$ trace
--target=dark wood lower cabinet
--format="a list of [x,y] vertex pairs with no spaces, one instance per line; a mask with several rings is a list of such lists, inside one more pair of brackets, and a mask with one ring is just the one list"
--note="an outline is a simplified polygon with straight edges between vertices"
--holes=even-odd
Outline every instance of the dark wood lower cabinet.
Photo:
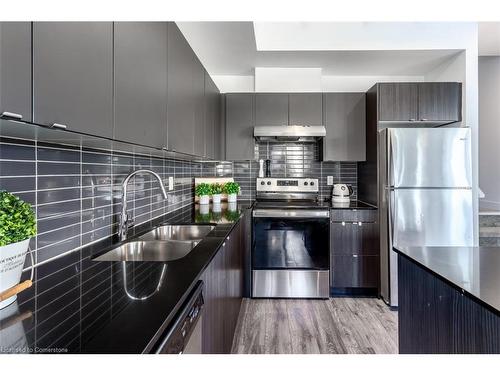
[[201,277],[204,283],[204,307],[202,327],[202,352],[206,354],[230,353],[243,295],[243,258],[244,250],[241,246],[244,216],[233,229],[220,249]]
[[404,354],[475,354],[500,353],[500,315],[496,313],[445,281],[404,256],[399,255],[398,265],[399,301],[398,313],[399,317],[399,353]]

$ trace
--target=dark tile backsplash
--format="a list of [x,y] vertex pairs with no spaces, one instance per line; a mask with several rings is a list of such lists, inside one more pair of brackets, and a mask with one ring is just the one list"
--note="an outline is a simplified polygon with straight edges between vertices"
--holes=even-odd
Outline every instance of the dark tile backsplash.
[[[174,190],[168,193],[168,200],[163,199],[159,188],[149,175],[134,177],[129,188],[128,202],[130,212],[138,224],[177,210],[192,203],[194,177],[233,177],[241,186],[241,199],[255,199],[255,179],[258,174],[258,161],[195,162],[121,153],[110,150],[99,150],[7,138],[0,138],[0,189],[12,192],[34,205],[37,216],[38,234],[31,243],[36,255],[36,262],[45,262],[66,253],[115,234],[120,210],[121,183],[128,173],[141,168],[150,169],[158,173],[167,185],[169,176],[174,176]],[[318,145],[312,144],[280,143],[258,143],[255,149],[257,159],[270,159],[272,177],[314,177],[320,179],[320,194],[322,199],[328,198],[331,193],[331,186],[326,186],[327,176],[332,175],[334,181],[352,184],[355,198],[357,191],[357,164],[344,162],[318,162]]]

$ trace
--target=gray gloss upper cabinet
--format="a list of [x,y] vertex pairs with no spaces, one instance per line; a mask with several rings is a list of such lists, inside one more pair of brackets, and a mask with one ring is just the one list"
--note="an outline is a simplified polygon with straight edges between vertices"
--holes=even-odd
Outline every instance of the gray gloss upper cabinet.
[[288,94],[284,93],[257,93],[255,96],[255,123],[257,126],[278,125],[288,125],[288,113],[289,109],[288,104]]
[[418,120],[418,86],[414,83],[381,83],[378,85],[379,105],[379,121],[414,121]]
[[115,85],[115,94],[114,101],[115,107],[114,138],[117,139],[160,148],[165,145],[167,117],[167,24],[163,22],[115,22],[114,27]]
[[195,127],[194,116],[195,100],[193,79],[194,65],[194,54],[188,43],[175,23],[169,21],[168,26],[168,62],[167,66],[168,78],[167,118],[168,120],[168,149],[189,154],[194,154],[194,141]]
[[0,113],[9,112],[21,115],[24,120],[31,121],[32,92],[31,57],[31,22],[0,22]]
[[461,121],[462,117],[461,111],[462,105],[462,87],[461,83],[455,82],[427,82],[418,84],[418,99],[419,121],[435,121],[452,122]]
[[220,111],[219,97],[220,95],[217,87],[207,72],[205,72],[205,155],[203,156],[210,158],[217,158],[218,152],[217,148],[219,146],[216,142],[217,131],[218,111]]
[[254,112],[254,94],[248,93],[234,93],[230,94],[226,94],[226,114],[225,112],[226,120],[225,136],[226,144],[226,160],[253,160],[255,157],[255,143],[253,135],[253,129],[255,125]]
[[200,156],[205,156],[205,148],[206,138],[210,136],[205,131],[205,122],[206,118],[205,109],[205,71],[202,65],[194,54],[193,51],[193,68],[192,81],[193,85],[194,115],[194,154]]
[[323,125],[322,93],[291,93],[289,96],[289,125]]
[[323,95],[324,101],[324,121],[326,128],[326,136],[323,142],[323,160],[328,161],[362,161],[366,160],[366,116],[365,93],[326,93]]
[[34,22],[33,27],[33,122],[49,125],[56,123],[66,124],[68,129],[108,137],[112,136],[113,126],[112,117],[113,107],[113,26],[111,22]]

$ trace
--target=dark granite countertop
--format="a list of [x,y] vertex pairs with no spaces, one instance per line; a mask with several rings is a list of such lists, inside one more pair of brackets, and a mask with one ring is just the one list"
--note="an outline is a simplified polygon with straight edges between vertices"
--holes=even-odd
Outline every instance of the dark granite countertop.
[[402,254],[450,283],[454,286],[475,299],[491,308],[495,311],[500,314],[500,247],[398,247],[393,249],[400,254]]
[[356,200],[352,200],[348,203],[337,203],[330,201],[324,202],[328,204],[331,209],[375,209],[376,211],[377,207],[376,206],[370,205],[361,201]]
[[[199,278],[239,219],[243,210],[252,206],[252,201],[240,201],[229,211],[227,204],[222,204],[220,213],[215,213],[216,228],[206,237],[185,257],[171,262],[97,262],[92,259],[120,244],[117,237],[99,242],[37,267],[34,287],[19,295],[18,301],[0,311],[0,352],[125,353],[138,353],[149,352],[171,323],[177,312],[189,295]],[[137,227],[130,236],[129,240],[161,224],[179,224],[204,223],[208,216],[200,213],[199,207],[193,205]],[[135,300],[144,296],[150,296],[143,300]]]

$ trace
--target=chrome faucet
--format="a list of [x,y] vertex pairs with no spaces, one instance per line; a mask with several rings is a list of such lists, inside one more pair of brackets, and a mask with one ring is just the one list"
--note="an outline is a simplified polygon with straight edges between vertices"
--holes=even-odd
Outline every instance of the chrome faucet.
[[127,211],[127,190],[128,184],[131,178],[138,174],[151,174],[157,180],[160,185],[161,191],[164,199],[167,199],[167,194],[161,178],[158,174],[150,170],[141,169],[130,173],[124,180],[122,183],[122,200],[121,205],[122,207],[119,225],[119,230],[118,234],[121,241],[125,240],[127,236],[128,230],[134,223],[132,218],[129,218]]

